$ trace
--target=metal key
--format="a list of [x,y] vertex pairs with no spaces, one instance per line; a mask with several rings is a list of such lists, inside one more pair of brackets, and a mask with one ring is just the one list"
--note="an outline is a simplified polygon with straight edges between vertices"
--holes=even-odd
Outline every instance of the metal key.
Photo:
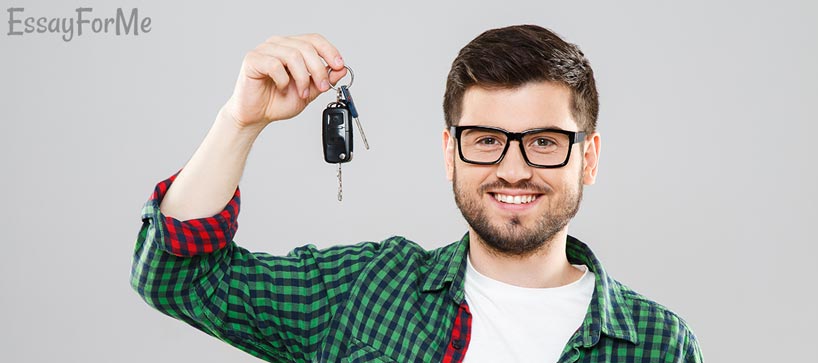
[[342,201],[342,170],[341,163],[338,163],[338,169],[337,173],[338,181],[338,201]]
[[357,109],[355,105],[348,86],[344,85],[340,87],[340,91],[347,106],[349,110],[351,115],[355,121],[365,147],[368,151],[369,145],[367,140],[363,129],[359,120],[358,115]]

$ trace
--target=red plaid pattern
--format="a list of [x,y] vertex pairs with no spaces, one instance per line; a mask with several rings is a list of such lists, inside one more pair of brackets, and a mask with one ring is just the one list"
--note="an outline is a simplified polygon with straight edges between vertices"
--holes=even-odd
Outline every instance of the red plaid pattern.
[[451,334],[450,342],[448,345],[442,361],[444,363],[458,363],[462,362],[466,354],[470,340],[472,317],[467,303],[464,301],[460,306]]
[[[171,217],[160,215],[164,220],[166,243],[163,249],[174,255],[182,257],[189,257],[201,254],[206,254],[225,247],[232,238],[238,227],[237,217],[239,212],[240,198],[240,191],[238,186],[233,196],[226,206],[220,213],[210,217],[181,221]],[[178,174],[178,172],[167,179],[157,184],[148,203],[154,203],[157,210],[165,194]],[[143,220],[151,217],[143,216]]]

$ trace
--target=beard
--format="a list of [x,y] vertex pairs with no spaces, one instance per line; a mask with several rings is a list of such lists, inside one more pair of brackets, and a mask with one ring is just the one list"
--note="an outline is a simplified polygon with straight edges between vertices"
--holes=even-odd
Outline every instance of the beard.
[[581,181],[581,171],[578,184],[577,192],[567,191],[556,203],[556,208],[547,210],[544,214],[538,216],[533,226],[529,228],[524,226],[519,216],[515,215],[509,219],[496,223],[492,223],[480,203],[483,196],[487,190],[501,188],[518,188],[542,193],[537,199],[554,195],[553,190],[546,186],[538,185],[530,181],[525,181],[513,184],[500,180],[482,185],[477,192],[476,196],[463,189],[457,181],[456,169],[453,175],[453,189],[455,197],[455,201],[463,216],[481,240],[488,248],[490,252],[511,257],[525,257],[533,254],[543,248],[547,248],[554,236],[565,228],[578,211],[582,195],[583,187]]

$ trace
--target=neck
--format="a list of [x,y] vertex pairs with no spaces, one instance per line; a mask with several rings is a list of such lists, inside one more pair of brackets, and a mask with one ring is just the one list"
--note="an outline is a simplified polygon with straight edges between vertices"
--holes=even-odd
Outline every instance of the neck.
[[474,268],[480,273],[495,280],[516,286],[530,288],[548,288],[562,286],[578,280],[582,276],[582,272],[569,263],[566,256],[567,229],[563,229],[550,240],[545,242],[541,248],[525,256],[514,256],[504,255],[490,249],[486,245],[473,230],[470,230],[470,240],[469,257]]

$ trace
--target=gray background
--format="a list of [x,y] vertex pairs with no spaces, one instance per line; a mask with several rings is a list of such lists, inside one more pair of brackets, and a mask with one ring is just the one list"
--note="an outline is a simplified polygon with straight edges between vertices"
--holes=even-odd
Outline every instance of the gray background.
[[[767,6],[756,2],[594,2],[581,5],[551,2],[418,3],[264,2],[207,5],[192,1],[87,1],[3,1],[0,40],[0,136],[3,247],[0,257],[0,362],[252,362],[256,359],[149,308],[129,287],[130,261],[142,206],[155,184],[183,166],[209,128],[218,109],[231,93],[244,53],[272,34],[322,33],[338,47],[357,75],[353,89],[372,150],[357,149],[356,160],[344,168],[344,202],[336,202],[335,167],[322,161],[319,122],[321,110],[334,96],[327,93],[295,119],[271,125],[256,142],[241,183],[243,202],[237,241],[247,248],[280,254],[307,242],[325,246],[403,235],[431,248],[457,240],[466,230],[445,177],[441,151],[442,103],[445,76],[457,50],[486,28],[533,22],[550,28],[581,47],[594,66],[601,98],[602,159],[597,185],[590,187],[570,233],[590,243],[613,276],[683,315],[697,333],[708,362],[810,361],[818,315],[815,308],[816,239],[809,226],[816,218],[815,132],[818,71],[818,13],[813,3],[786,1]],[[52,33],[7,37],[7,7],[25,6],[27,16],[69,17],[80,6],[93,7],[95,16],[112,16],[119,6],[153,18],[152,32],[138,37],[86,34],[67,43]]]

